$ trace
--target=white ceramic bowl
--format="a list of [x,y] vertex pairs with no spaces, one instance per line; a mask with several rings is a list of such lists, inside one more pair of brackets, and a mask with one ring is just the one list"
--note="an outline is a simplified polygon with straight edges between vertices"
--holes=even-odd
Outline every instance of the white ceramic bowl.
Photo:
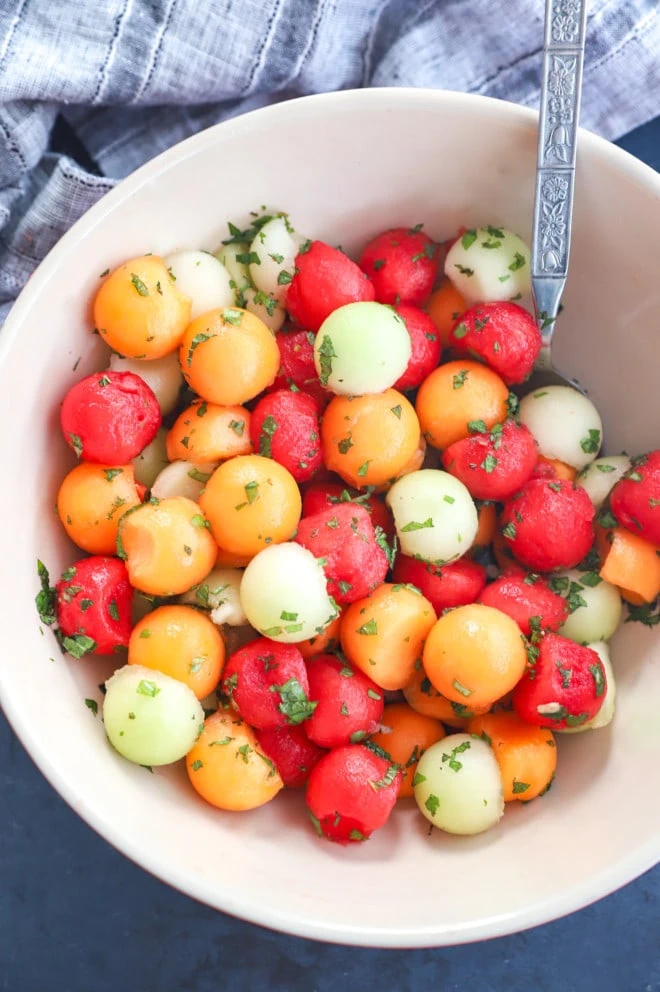
[[[468,840],[427,832],[427,823],[411,808],[397,810],[388,827],[365,844],[346,849],[320,842],[306,820],[299,795],[282,797],[255,813],[225,814],[205,805],[190,791],[182,767],[150,774],[115,755],[83,698],[100,696],[96,685],[108,675],[107,662],[62,659],[50,633],[41,636],[34,607],[36,557],[41,557],[55,574],[76,557],[53,517],[54,493],[70,461],[58,431],[58,405],[65,391],[77,378],[99,367],[99,339],[91,335],[88,304],[102,271],[137,253],[217,246],[229,218],[241,219],[262,202],[288,209],[300,230],[353,250],[385,226],[422,222],[440,240],[462,225],[504,224],[529,237],[536,142],[534,113],[505,103],[451,93],[388,89],[321,96],[275,106],[212,128],[163,154],[120,185],[75,225],[33,276],[0,335],[0,397],[5,483],[0,492],[0,535],[5,557],[0,579],[3,642],[0,697],[15,730],[42,771],[71,806],[106,839],[147,870],[211,906],[270,927],[331,941],[392,947],[450,944],[503,934],[550,920],[599,898],[654,865],[660,852],[660,719],[660,655],[657,633],[630,623],[616,635],[613,653],[619,689],[615,722],[606,731],[560,740],[557,784],[544,800],[509,810],[496,830]],[[603,415],[609,449],[637,451],[659,445],[660,395],[659,176],[596,136],[581,134],[571,274],[556,343],[560,364],[586,384]]]

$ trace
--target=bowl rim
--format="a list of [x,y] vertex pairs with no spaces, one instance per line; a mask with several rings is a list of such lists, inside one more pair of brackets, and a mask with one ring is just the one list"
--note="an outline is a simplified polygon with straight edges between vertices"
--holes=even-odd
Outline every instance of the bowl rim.
[[[89,805],[85,793],[41,751],[32,732],[27,709],[13,703],[0,678],[0,703],[12,728],[42,774],[61,797],[104,840],[150,874],[197,901],[251,923],[296,936],[345,945],[387,948],[413,948],[447,946],[503,936],[541,925],[578,910],[607,895],[643,874],[660,860],[660,834],[583,883],[522,909],[450,928],[429,926],[410,929],[331,924],[303,918],[279,909],[276,914],[240,897],[234,897],[149,853],[149,849],[127,837],[101,811]],[[122,203],[144,186],[186,159],[215,144],[220,134],[224,138],[258,125],[262,120],[323,112],[326,107],[369,110],[385,100],[392,109],[402,110],[412,105],[445,106],[458,111],[479,109],[500,118],[503,123],[522,124],[536,130],[537,111],[517,104],[480,95],[433,89],[375,87],[303,96],[262,107],[214,125],[179,142],[138,168],[109,191],[66,232],[35,270],[8,315],[0,336],[0,371],[28,314],[34,297],[43,291],[65,257],[75,251],[82,239]],[[660,197],[660,175],[626,151],[580,127],[580,148],[588,148],[606,164]]]

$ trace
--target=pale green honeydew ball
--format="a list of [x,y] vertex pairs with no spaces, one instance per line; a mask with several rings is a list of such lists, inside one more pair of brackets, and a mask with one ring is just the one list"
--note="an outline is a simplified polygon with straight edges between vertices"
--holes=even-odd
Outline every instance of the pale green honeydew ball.
[[626,455],[600,457],[591,462],[576,478],[576,483],[586,490],[595,508],[598,509],[605,501],[614,487],[632,466],[631,459]]
[[296,257],[302,242],[307,240],[296,233],[289,220],[287,214],[274,217],[262,226],[250,245],[250,262],[249,271],[253,285],[259,290],[274,297],[281,302],[285,298],[287,287],[293,277]]
[[406,369],[411,355],[411,341],[405,323],[392,307],[376,302],[356,302],[337,308],[322,324],[316,336],[314,348],[315,366],[322,384],[337,395],[360,395],[380,393],[393,386]]
[[113,354],[110,359],[109,370],[116,372],[130,372],[137,375],[151,388],[157,399],[163,416],[169,414],[176,407],[183,382],[182,373],[177,352],[159,359],[145,360],[126,358]]
[[244,571],[240,589],[240,600],[249,624],[265,636],[282,643],[295,643],[309,639],[321,632],[337,616],[337,608],[327,594],[327,581],[321,564],[308,550],[292,542],[267,547],[255,556]]
[[602,440],[602,424],[600,416],[591,400],[572,387],[556,385],[543,387],[528,394],[521,400],[519,408],[519,419],[531,432],[537,442],[540,453],[549,459],[558,459],[579,470],[585,468],[598,454]]
[[225,624],[235,627],[240,627],[247,624],[247,619],[240,600],[240,589],[243,573],[241,569],[215,567],[204,580],[180,597],[180,602],[202,608],[210,611],[210,619],[217,625]]
[[433,469],[424,469],[405,475],[394,483],[385,499],[393,514],[401,551],[406,555],[441,564],[455,560],[467,552],[473,544],[478,528],[478,517],[475,503],[463,483],[448,473]]
[[177,460],[170,463],[162,470],[154,481],[151,490],[151,495],[158,499],[163,499],[181,496],[197,501],[208,480],[218,463],[209,463],[199,464],[182,460]]
[[605,696],[601,708],[593,719],[579,726],[563,728],[554,732],[563,733],[579,733],[589,730],[601,729],[606,726],[612,721],[615,710],[616,688],[615,678],[608,645],[602,641],[586,645],[596,652],[600,658],[605,672],[607,685],[604,690]]
[[203,727],[204,713],[199,701],[188,686],[160,672],[139,665],[127,665],[114,673],[106,683],[106,692],[103,703],[103,719],[108,738],[117,751],[129,760],[142,765],[154,766],[169,764],[183,758],[192,747]]
[[160,427],[153,441],[138,455],[133,460],[134,474],[137,482],[147,487],[151,488],[156,479],[163,469],[169,464],[166,449],[167,429]]
[[481,302],[507,301],[527,296],[531,290],[530,249],[519,236],[504,228],[488,226],[466,231],[453,245],[447,254],[445,264],[445,274],[470,305]]
[[192,299],[191,320],[203,313],[213,309],[233,306],[235,298],[230,273],[215,256],[208,252],[195,250],[185,250],[165,256],[164,263],[175,278],[177,288]]
[[414,796],[421,813],[435,826],[450,833],[465,835],[478,834],[498,824],[504,812],[503,787],[498,763],[490,746],[481,739],[462,733],[448,736],[429,747],[419,760],[413,780]]
[[563,636],[582,644],[608,640],[614,633],[620,622],[622,614],[622,599],[617,587],[604,580],[594,571],[582,571],[574,569],[553,576],[550,580],[551,588],[569,600],[570,605],[574,608],[558,632]]
[[286,315],[285,308],[278,303],[277,298],[253,287],[248,287],[243,290],[241,302],[241,306],[258,316],[273,332],[277,332],[284,323]]
[[249,267],[246,260],[249,255],[249,242],[233,242],[228,244],[223,244],[214,252],[214,256],[227,270],[230,276],[230,286],[234,293],[233,305],[242,306],[242,292],[252,285],[249,273]]

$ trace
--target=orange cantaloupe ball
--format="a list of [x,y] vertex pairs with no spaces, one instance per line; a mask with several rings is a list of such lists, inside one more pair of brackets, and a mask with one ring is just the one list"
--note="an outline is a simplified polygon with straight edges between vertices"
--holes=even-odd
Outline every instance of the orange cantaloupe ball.
[[519,626],[508,616],[499,610],[480,604],[472,604],[459,607],[443,615],[429,632],[423,651],[423,665],[433,686],[449,700],[471,707],[487,708],[512,689],[523,675],[526,666],[527,656]]
[[445,725],[454,729],[461,730],[465,729],[469,720],[475,716],[475,710],[465,704],[452,702],[436,691],[420,662],[416,668],[412,679],[403,689],[403,694],[406,701],[414,710],[422,714],[435,718]]
[[499,766],[503,784],[505,802],[520,801],[526,802],[537,797],[547,790],[553,780],[557,764],[557,751],[554,737],[550,729],[527,724],[516,713],[502,711],[474,717],[468,724],[468,732],[484,738],[491,746]]
[[482,550],[491,544],[495,535],[497,523],[497,514],[495,505],[491,503],[477,505],[478,517],[478,529],[471,549],[471,553]]
[[539,455],[538,462],[542,465],[548,466],[554,471],[556,478],[568,481],[574,481],[577,475],[577,470],[573,467],[558,459],[554,459]]
[[509,543],[503,535],[496,519],[495,530],[491,542],[491,549],[496,562],[500,570],[504,571],[517,563]]
[[231,709],[221,709],[206,719],[202,733],[186,758],[186,769],[192,786],[205,801],[220,809],[230,811],[244,811],[259,807],[270,801],[283,787],[283,782],[275,766],[260,749],[254,731]]
[[383,393],[352,397],[335,395],[326,409],[321,426],[321,434],[324,464],[328,470],[335,472],[348,484],[355,487],[375,486],[379,487],[398,478],[420,454],[420,426],[413,406],[403,394],[394,389],[387,389]]
[[118,536],[118,549],[125,559],[131,584],[137,589],[150,595],[167,596],[184,593],[204,579],[212,569],[216,561],[217,547],[199,506],[187,497],[178,496],[146,503],[127,514],[120,521]]
[[343,614],[340,627],[341,648],[349,661],[385,690],[401,689],[411,682],[426,636],[437,619],[432,606],[421,594],[404,585],[384,583],[370,595],[351,604]]
[[253,449],[250,437],[250,412],[242,406],[219,406],[198,399],[185,409],[178,417],[167,434],[166,445],[167,456],[170,461],[181,460],[191,461],[197,464],[216,463],[240,455],[250,454]]
[[291,539],[300,521],[302,505],[299,488],[290,472],[274,460],[258,455],[247,455],[234,458],[219,466],[208,481],[199,499],[199,504],[209,521],[214,538],[220,547],[235,555],[252,556],[270,544],[282,543]]
[[439,449],[445,449],[450,445],[469,436],[468,422],[483,421],[488,429],[506,420],[509,392],[508,387],[496,373],[484,365],[468,360],[459,360],[438,367],[424,380],[417,394],[416,410],[422,432],[429,443]]
[[603,556],[602,565],[599,573],[602,579],[625,590],[625,598],[634,605],[641,605],[640,601],[650,603],[660,594],[660,564],[659,549],[645,539],[618,526],[599,538]]
[[443,348],[448,348],[450,344],[450,334],[457,321],[467,309],[467,303],[463,297],[448,279],[432,293],[427,306],[427,312],[437,329]]
[[280,368],[280,354],[274,333],[254,314],[241,308],[223,308],[206,312],[192,321],[186,330],[180,345],[179,358],[182,372],[189,386],[201,397],[209,402],[224,406],[240,405],[252,399],[274,382]]
[[191,606],[181,605],[164,605],[151,612],[136,624],[131,634],[128,647],[128,663],[139,665],[159,671],[189,686],[198,699],[202,700],[217,688],[225,661],[225,647],[221,631],[205,614]]
[[417,448],[408,462],[399,472],[396,478],[388,478],[387,482],[381,485],[373,487],[373,491],[380,494],[388,492],[394,482],[399,478],[416,471],[420,470],[424,465],[426,459],[427,449],[427,443],[421,434],[420,434]]
[[306,660],[320,654],[327,653],[331,653],[340,645],[340,635],[341,613],[320,633],[308,640],[296,643],[296,646]]
[[77,546],[92,554],[115,555],[119,519],[126,511],[140,504],[132,465],[110,466],[83,462],[72,469],[62,481],[57,498],[57,513],[68,535]]
[[245,568],[253,558],[255,554],[239,554],[228,551],[222,548],[218,547],[216,559],[216,567],[241,568]]
[[95,326],[104,341],[115,351],[124,356],[133,358],[158,359],[175,352],[190,321],[191,299],[178,289],[162,258],[156,254],[130,259],[111,272],[104,280],[96,294],[93,305]]
[[397,477],[398,478],[419,470],[423,467],[425,461],[427,450],[427,442],[420,432],[417,446],[410,459],[399,473]]
[[402,782],[398,797],[399,800],[413,796],[412,784],[419,759],[428,747],[445,737],[446,733],[441,723],[435,718],[418,713],[406,703],[398,703],[387,704],[380,722],[381,730],[371,737],[370,741],[382,748],[401,768]]

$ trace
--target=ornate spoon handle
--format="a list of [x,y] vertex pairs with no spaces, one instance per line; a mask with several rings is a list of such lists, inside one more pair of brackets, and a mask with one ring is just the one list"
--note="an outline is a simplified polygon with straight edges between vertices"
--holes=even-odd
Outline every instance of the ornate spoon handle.
[[544,49],[539,126],[532,248],[532,288],[543,345],[536,367],[550,367],[550,343],[567,274],[570,247],[577,140],[584,54],[587,0],[546,0]]

